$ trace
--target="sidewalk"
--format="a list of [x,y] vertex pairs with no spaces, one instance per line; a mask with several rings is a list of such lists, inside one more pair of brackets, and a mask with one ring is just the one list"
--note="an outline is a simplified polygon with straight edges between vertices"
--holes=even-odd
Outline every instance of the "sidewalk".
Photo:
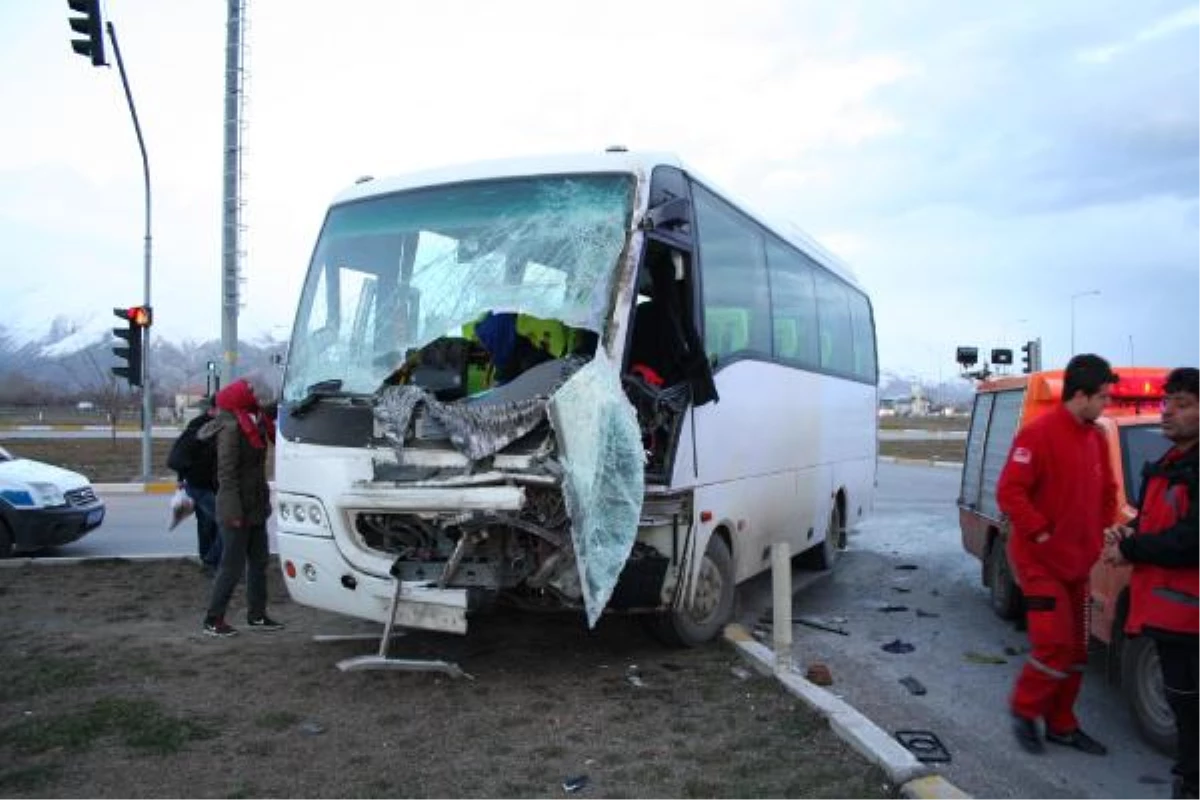
[[828,719],[831,729],[863,756],[884,770],[904,798],[967,798],[971,797],[921,761],[878,726],[844,701],[807,680],[796,672],[777,672],[775,654],[770,648],[756,640],[742,625],[734,623],[725,628],[725,639],[762,674],[775,675],[787,690],[808,706]]

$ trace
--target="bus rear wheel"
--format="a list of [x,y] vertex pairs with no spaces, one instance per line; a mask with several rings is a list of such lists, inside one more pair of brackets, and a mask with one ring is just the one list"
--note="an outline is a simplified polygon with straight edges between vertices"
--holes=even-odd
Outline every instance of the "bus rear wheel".
[[654,634],[667,645],[679,647],[696,647],[718,636],[732,617],[735,597],[735,577],[731,552],[722,537],[714,534],[710,536],[696,580],[695,591],[691,603],[683,608],[673,609],[657,617],[654,622]]

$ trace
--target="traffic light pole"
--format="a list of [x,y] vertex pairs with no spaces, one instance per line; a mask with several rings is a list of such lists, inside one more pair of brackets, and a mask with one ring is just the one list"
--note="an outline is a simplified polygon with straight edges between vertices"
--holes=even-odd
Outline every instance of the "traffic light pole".
[[[106,26],[118,67],[130,111],[142,158],[145,192],[144,281],[144,303],[146,307],[151,307],[151,187],[147,153],[113,24],[109,21]],[[153,420],[153,393],[150,368],[150,325],[141,328],[142,340],[142,427],[141,478],[147,483],[151,477],[152,432]]]

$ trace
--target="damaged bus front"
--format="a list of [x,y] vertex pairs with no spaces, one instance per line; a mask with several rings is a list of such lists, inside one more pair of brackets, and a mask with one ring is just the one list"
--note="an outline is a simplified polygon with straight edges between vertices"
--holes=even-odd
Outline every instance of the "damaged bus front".
[[715,637],[732,615],[735,585],[768,568],[770,546],[779,541],[817,569],[831,569],[847,532],[872,506],[875,479],[877,378],[872,307],[849,271],[806,239],[758,220],[669,157],[612,152],[585,156],[494,163],[400,179],[361,182],[338,199],[327,214],[307,275],[288,355],[276,463],[278,550],[289,590],[298,602],[357,617],[416,628],[465,632],[469,611],[499,601],[531,609],[578,609],[592,626],[605,611],[643,612],[667,641],[692,645]]
[[[606,162],[596,171],[494,171],[484,178],[466,174],[422,181],[361,183],[331,207],[316,245],[291,341],[280,413],[280,440],[276,460],[278,548],[290,593],[300,603],[381,622],[393,612],[394,581],[402,581],[394,622],[409,627],[465,633],[468,611],[500,599],[533,608],[582,608],[592,626],[606,607],[645,611],[678,607],[712,625],[697,632],[707,639],[726,615],[713,599],[678,596],[688,556],[691,510],[685,497],[654,490],[645,501],[647,441],[617,367],[625,344],[648,211],[649,175]],[[672,394],[646,390],[657,403],[657,423],[675,431],[689,392],[686,386]]]

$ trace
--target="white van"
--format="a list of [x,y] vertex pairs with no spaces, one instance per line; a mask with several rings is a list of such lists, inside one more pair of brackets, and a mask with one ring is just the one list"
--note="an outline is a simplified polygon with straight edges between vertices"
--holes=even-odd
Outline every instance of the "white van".
[[62,545],[75,541],[101,525],[105,514],[105,507],[86,477],[78,473],[36,461],[16,457],[0,446],[0,558],[6,558],[17,550],[33,550]]

